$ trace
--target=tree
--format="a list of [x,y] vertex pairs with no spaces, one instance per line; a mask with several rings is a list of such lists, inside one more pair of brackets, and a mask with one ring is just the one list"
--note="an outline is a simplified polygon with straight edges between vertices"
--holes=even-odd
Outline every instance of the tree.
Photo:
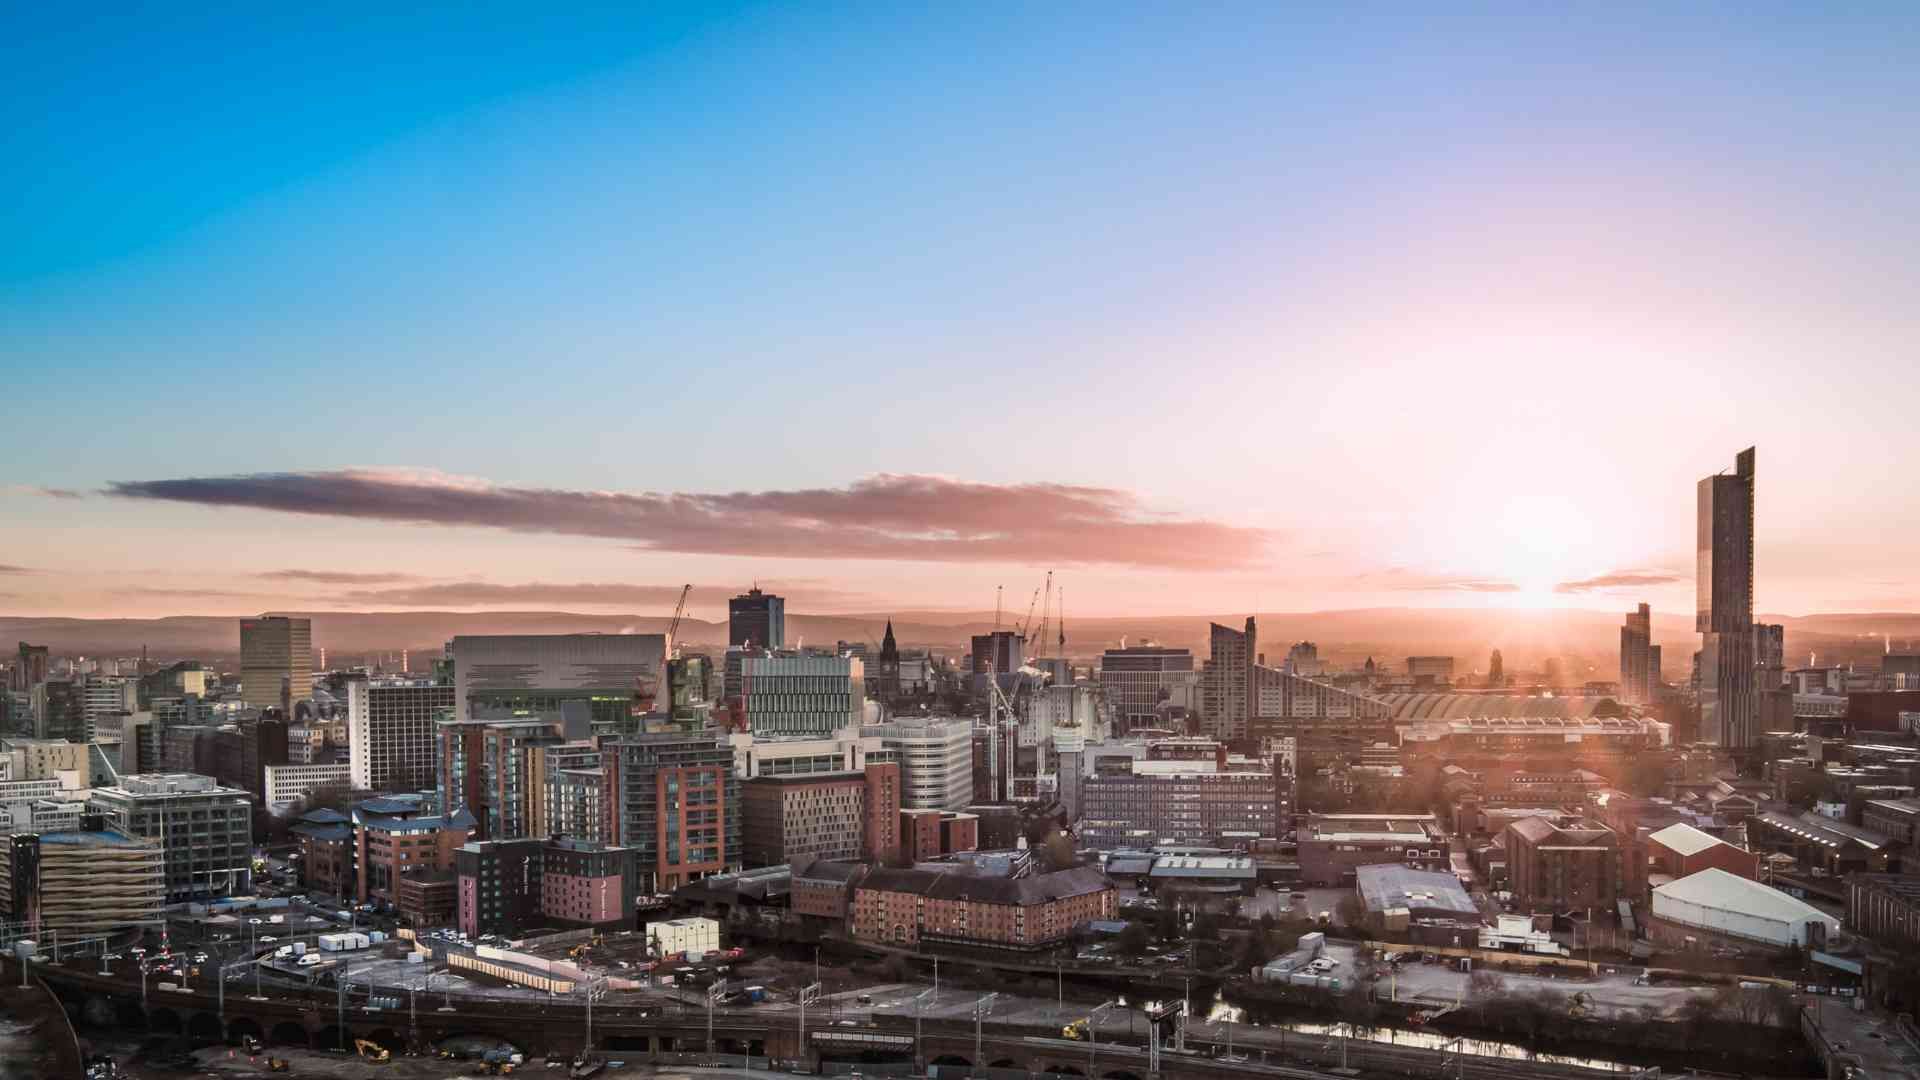
[[1335,921],[1348,927],[1361,928],[1365,922],[1367,914],[1367,908],[1357,894],[1350,893],[1343,896],[1335,906]]
[[1144,924],[1130,921],[1116,939],[1116,948],[1125,955],[1136,956],[1142,954],[1151,940],[1151,935]]
[[1078,858],[1072,838],[1064,832],[1056,829],[1046,837],[1041,849],[1042,858],[1050,870],[1062,870],[1078,865]]

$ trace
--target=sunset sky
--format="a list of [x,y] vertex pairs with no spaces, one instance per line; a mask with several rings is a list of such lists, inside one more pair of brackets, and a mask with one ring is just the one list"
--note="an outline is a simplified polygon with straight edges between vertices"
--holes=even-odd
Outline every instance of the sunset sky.
[[477,607],[665,612],[688,581],[698,617],[723,617],[725,593],[758,579],[807,612],[991,607],[996,583],[1017,606],[1052,568],[1072,615],[1292,611],[1396,605],[1692,610],[1694,482],[1758,445],[1758,610],[1774,614],[1920,609],[1920,136],[1920,7],[1594,5],[1577,17],[1529,5],[1436,16],[1428,4],[1302,14],[1292,5],[697,5],[579,15],[554,4],[412,15],[313,7],[252,21],[189,11],[76,18],[58,5],[12,14],[0,51],[0,614],[135,615]]

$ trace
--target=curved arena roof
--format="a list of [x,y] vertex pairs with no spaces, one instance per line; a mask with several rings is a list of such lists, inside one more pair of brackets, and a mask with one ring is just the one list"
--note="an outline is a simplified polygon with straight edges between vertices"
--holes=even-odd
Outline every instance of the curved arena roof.
[[1607,698],[1597,696],[1551,697],[1511,694],[1390,693],[1377,696],[1393,709],[1391,720],[1398,722],[1487,718],[1494,717],[1564,717],[1578,719],[1592,718],[1595,709]]

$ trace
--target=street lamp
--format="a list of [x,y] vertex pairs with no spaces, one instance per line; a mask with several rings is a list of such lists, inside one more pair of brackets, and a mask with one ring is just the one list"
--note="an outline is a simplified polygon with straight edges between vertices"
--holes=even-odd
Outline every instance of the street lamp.
[[978,1070],[983,1051],[983,1018],[990,1013],[994,1002],[997,998],[998,993],[990,993],[976,1000],[974,1012],[975,1024],[975,1069]]
[[915,1032],[914,1041],[915,1068],[924,1071],[921,1062],[922,1055],[921,1034],[922,1018],[925,1002],[935,992],[929,989],[915,996],[914,1000],[915,1010]]
[[[588,976],[583,984],[586,994],[585,1034],[586,1040],[582,1052],[582,1060],[586,1060],[586,1055],[592,1051],[592,1008],[596,993],[594,987],[595,981],[592,976]],[[604,984],[606,980],[603,976],[599,981]]]
[[800,1062],[804,1063],[807,1056],[806,1029],[805,1022],[806,1008],[809,1003],[818,1000],[822,986],[816,982],[801,988],[798,999],[799,1005],[798,1025]]
[[726,995],[727,980],[723,978],[717,980],[706,990],[707,1022],[707,1053],[711,1055],[715,1052],[715,1044],[713,1032],[713,1013],[715,1005]]

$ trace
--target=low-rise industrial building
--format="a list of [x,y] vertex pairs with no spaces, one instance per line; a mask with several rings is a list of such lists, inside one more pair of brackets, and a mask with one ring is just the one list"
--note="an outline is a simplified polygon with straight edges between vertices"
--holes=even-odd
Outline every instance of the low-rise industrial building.
[[1920,876],[1885,874],[1854,874],[1847,879],[1847,925],[1857,933],[1882,943],[1892,945],[1920,944]]
[[1158,890],[1172,887],[1203,890],[1207,892],[1252,894],[1256,888],[1258,875],[1254,859],[1244,856],[1169,856],[1155,858],[1147,875],[1149,883]]
[[1454,874],[1410,869],[1404,865],[1383,863],[1358,868],[1356,872],[1358,892],[1369,913],[1382,916],[1388,922],[1388,929],[1403,929],[1413,920],[1440,920],[1478,924],[1482,913]]
[[1893,844],[1884,834],[1812,813],[1802,813],[1797,816],[1771,811],[1754,815],[1746,821],[1749,840],[1757,851],[1790,854],[1799,866],[1813,876],[1837,878],[1856,872],[1882,873],[1897,869]]
[[1669,947],[1704,947],[1713,937],[1778,950],[1793,948],[1823,950],[1840,929],[1839,921],[1812,906],[1781,891],[1717,868],[1710,868],[1653,889],[1648,934]]
[[1709,868],[1717,868],[1750,880],[1758,878],[1759,858],[1755,853],[1734,845],[1685,823],[1675,823],[1648,835],[1645,840],[1645,860],[1646,888],[1650,889]]
[[1357,867],[1381,863],[1402,863],[1418,869],[1443,870],[1449,865],[1448,846],[1433,814],[1337,814],[1312,816],[1296,831],[1301,878],[1309,884],[1324,886],[1353,885]]

